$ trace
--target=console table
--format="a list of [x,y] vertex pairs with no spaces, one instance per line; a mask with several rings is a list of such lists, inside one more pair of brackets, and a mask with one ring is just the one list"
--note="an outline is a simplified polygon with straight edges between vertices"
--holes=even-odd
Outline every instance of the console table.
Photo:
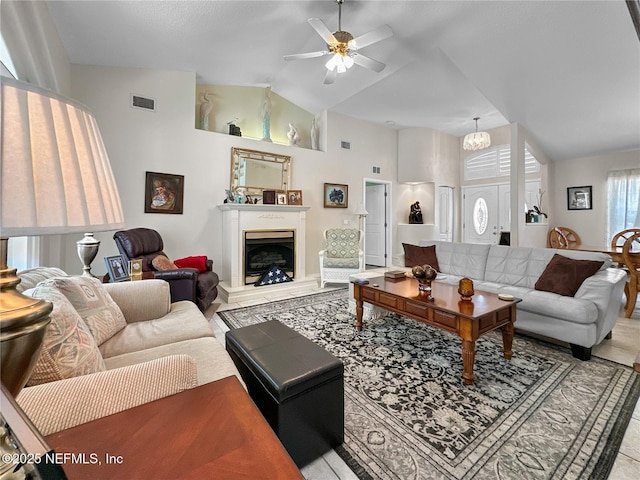
[[[62,458],[63,468],[69,479],[132,479],[165,478],[179,479],[194,478],[238,479],[263,478],[283,480],[304,478],[270,427],[236,377],[232,376],[223,379],[50,435],[46,438],[47,442]],[[65,452],[74,454],[75,458],[61,456]]]

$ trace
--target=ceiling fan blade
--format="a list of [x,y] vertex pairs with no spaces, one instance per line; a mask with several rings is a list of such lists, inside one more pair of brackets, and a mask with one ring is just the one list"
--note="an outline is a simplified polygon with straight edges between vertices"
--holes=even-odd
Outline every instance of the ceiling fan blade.
[[356,50],[367,46],[392,36],[393,32],[390,26],[385,24],[373,30],[359,36],[350,41],[349,45],[351,49]]
[[374,71],[379,73],[387,66],[383,63],[378,61],[357,53],[354,53],[350,55],[356,64]]
[[308,22],[316,31],[323,39],[327,44],[333,43],[337,43],[337,41],[332,33],[327,27],[321,19],[315,18],[309,18]]
[[323,83],[326,85],[333,84],[335,81],[337,77],[337,70],[333,69],[335,70],[327,70]]
[[296,54],[284,55],[283,59],[287,61],[291,60],[295,60],[312,58],[324,56],[329,54],[331,52],[325,51],[317,51],[315,52],[302,53]]

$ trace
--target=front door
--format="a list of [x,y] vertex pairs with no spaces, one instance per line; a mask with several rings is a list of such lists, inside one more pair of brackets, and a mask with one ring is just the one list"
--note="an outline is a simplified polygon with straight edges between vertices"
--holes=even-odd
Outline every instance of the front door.
[[463,236],[464,242],[473,243],[494,244],[498,243],[498,185],[489,185],[491,186],[472,187],[468,187],[463,190],[463,203],[464,211]]

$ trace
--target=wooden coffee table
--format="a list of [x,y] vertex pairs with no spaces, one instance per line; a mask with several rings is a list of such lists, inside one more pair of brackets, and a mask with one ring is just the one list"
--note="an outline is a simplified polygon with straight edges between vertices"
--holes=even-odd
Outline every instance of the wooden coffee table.
[[[60,456],[60,461],[68,479],[206,479],[210,478],[234,480],[260,478],[279,480],[303,480],[303,476],[275,434],[236,377],[232,376],[47,436],[46,441]],[[64,453],[75,455],[63,457]]]
[[362,330],[363,302],[375,305],[456,334],[462,339],[463,380],[468,386],[474,382],[475,341],[482,335],[493,330],[500,328],[502,332],[504,357],[509,360],[512,356],[512,343],[516,318],[516,304],[521,300],[516,298],[510,301],[500,300],[496,294],[476,290],[471,302],[461,301],[457,286],[434,281],[432,285],[433,300],[428,300],[426,294],[421,294],[418,289],[418,281],[412,278],[396,279],[388,279],[384,277],[369,278],[369,284],[363,285],[354,282],[354,296],[356,303],[356,328]]

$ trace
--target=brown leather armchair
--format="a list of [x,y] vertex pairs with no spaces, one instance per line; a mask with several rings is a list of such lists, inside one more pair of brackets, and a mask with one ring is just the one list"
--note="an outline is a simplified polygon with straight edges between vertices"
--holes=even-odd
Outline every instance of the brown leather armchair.
[[153,272],[153,278],[162,279],[169,283],[172,302],[187,300],[194,302],[203,313],[217,296],[218,275],[212,271],[213,265],[212,259],[206,262],[207,271],[201,272],[195,268],[179,268],[175,270],[157,271],[152,264],[153,259],[159,255],[167,256],[163,251],[163,239],[157,231],[147,228],[136,228],[128,230],[117,231],[113,237],[120,253],[124,256],[126,261],[134,259],[142,259],[143,272]]

